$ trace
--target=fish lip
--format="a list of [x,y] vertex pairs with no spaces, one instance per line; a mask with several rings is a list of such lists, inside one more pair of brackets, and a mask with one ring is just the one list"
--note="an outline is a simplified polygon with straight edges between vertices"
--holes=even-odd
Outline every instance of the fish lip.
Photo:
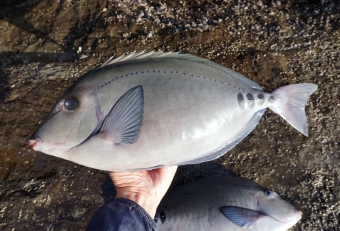
[[43,141],[41,137],[37,135],[34,135],[30,137],[28,141],[29,145],[30,146],[34,149],[32,150],[38,150],[39,144],[40,143],[44,142]]
[[299,219],[300,220],[302,218],[303,214],[303,212],[297,209],[295,211],[297,215],[298,213]]

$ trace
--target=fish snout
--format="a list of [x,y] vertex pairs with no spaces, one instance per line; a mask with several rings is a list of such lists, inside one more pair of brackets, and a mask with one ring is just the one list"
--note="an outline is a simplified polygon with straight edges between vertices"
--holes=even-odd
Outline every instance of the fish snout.
[[296,209],[296,213],[299,217],[299,219],[301,219],[303,214],[301,211],[297,210]]
[[29,146],[31,146],[34,150],[38,150],[38,146],[40,142],[41,144],[42,140],[40,137],[36,136],[35,137],[34,135],[30,137],[28,141]]

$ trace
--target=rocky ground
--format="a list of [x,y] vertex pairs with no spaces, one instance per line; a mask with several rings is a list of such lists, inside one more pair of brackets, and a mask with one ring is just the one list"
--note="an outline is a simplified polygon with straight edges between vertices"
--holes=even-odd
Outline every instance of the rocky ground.
[[306,109],[309,126],[309,137],[305,137],[276,115],[268,110],[254,131],[232,150],[218,160],[198,166],[187,166],[179,168],[172,187],[210,174],[223,173],[226,168],[241,176],[252,179],[265,186],[274,190],[304,212],[302,220],[290,230],[340,230],[340,151],[340,128],[339,124],[340,104],[339,79],[340,71],[340,5],[337,0],[280,0],[276,1],[266,0],[259,1],[243,0],[185,0],[179,1],[143,0],[3,0],[0,4],[0,209],[0,230],[82,230],[98,207],[114,198],[114,187],[106,173],[81,166],[31,150],[26,141],[63,91],[81,75],[97,67],[109,57],[136,50],[171,50],[194,54],[209,59],[238,71],[261,85],[267,92],[287,84],[307,82],[317,83],[319,90],[311,96]]

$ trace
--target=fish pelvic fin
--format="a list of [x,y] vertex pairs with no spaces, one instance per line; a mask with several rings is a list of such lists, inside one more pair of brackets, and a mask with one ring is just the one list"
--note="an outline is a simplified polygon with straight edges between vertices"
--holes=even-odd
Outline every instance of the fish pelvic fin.
[[310,83],[303,83],[301,84],[294,84],[285,86],[278,89],[272,92],[272,97],[268,100],[274,102],[268,107],[273,111],[279,115],[295,128],[303,134],[308,137],[308,126],[305,111],[305,106],[308,100],[309,96],[317,90],[318,86],[314,84]]

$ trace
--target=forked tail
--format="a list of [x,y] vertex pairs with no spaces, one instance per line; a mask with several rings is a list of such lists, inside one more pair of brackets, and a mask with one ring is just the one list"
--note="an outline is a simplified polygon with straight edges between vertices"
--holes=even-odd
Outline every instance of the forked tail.
[[272,92],[273,98],[274,96],[275,101],[269,108],[283,118],[295,128],[306,136],[308,136],[308,126],[306,117],[305,112],[305,106],[310,95],[314,93],[318,89],[317,85],[310,83],[304,83],[300,84],[295,84],[289,85],[279,88]]

